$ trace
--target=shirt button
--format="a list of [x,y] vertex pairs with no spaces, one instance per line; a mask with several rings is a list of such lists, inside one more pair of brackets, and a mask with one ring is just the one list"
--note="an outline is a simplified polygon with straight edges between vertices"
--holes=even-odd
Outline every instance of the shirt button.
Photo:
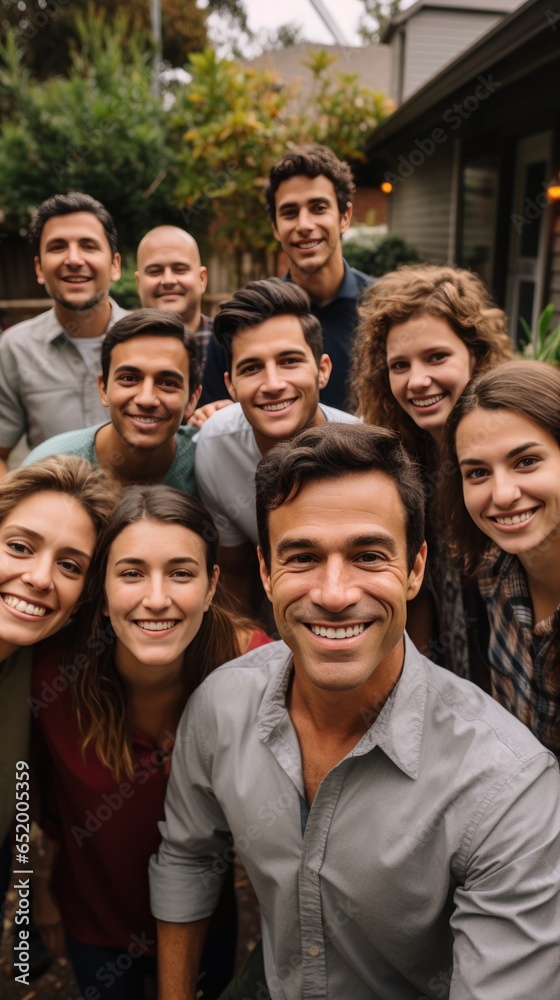
[[313,945],[309,947],[308,951],[308,955],[313,958],[319,957],[320,953],[320,949],[317,945]]

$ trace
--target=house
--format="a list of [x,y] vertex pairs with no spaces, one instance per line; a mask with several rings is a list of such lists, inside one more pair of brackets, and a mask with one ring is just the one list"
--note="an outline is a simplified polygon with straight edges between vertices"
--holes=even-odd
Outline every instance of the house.
[[424,259],[470,267],[481,275],[508,314],[514,338],[518,337],[520,315],[533,326],[544,305],[551,300],[560,314],[560,202],[552,200],[560,164],[560,8],[557,0],[529,0],[498,21],[489,31],[410,94],[391,117],[375,130],[367,145],[371,183],[392,182],[389,212],[389,228],[414,244]]

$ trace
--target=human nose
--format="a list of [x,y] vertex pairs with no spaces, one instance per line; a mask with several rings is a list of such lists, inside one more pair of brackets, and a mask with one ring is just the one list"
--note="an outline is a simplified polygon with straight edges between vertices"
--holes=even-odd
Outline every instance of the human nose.
[[409,373],[408,384],[409,389],[413,390],[421,390],[429,387],[431,380],[431,376],[429,372],[423,364],[413,363],[411,366]]
[[262,390],[271,393],[276,393],[285,388],[286,382],[283,374],[275,363],[266,364],[263,370],[263,379]]
[[515,481],[511,474],[505,471],[495,470],[492,481],[492,498],[495,505],[501,508],[508,508],[520,498],[522,494],[519,486]]
[[163,285],[176,285],[176,278],[171,268],[169,267],[165,267],[161,280]]
[[138,386],[136,396],[136,403],[139,405],[147,408],[156,406],[160,403],[156,393],[155,381],[151,378],[143,378]]
[[300,209],[297,220],[297,228],[299,232],[310,232],[314,227],[314,218],[306,207]]
[[48,591],[53,589],[53,561],[49,554],[46,552],[43,556],[37,555],[22,575],[22,580],[36,591]]
[[168,608],[171,604],[171,598],[166,591],[165,578],[162,574],[154,573],[149,577],[146,592],[142,600],[142,605],[148,609],[155,611],[159,611]]
[[66,262],[68,266],[78,267],[82,265],[84,258],[79,243],[76,241],[70,241],[67,247],[66,256]]
[[331,559],[318,567],[318,573],[309,592],[310,599],[316,605],[332,613],[338,613],[355,604],[359,601],[361,594],[360,588],[353,581],[352,569],[344,564],[343,560]]

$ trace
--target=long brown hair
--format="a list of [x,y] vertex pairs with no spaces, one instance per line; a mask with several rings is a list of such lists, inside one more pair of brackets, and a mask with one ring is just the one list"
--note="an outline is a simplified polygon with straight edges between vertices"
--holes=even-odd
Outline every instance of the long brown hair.
[[426,433],[420,429],[395,400],[390,388],[386,349],[387,337],[392,326],[424,314],[440,317],[447,322],[475,357],[475,374],[500,362],[510,360],[513,355],[512,345],[506,331],[506,317],[502,310],[495,307],[482,281],[475,274],[463,269],[429,264],[407,265],[384,275],[364,294],[359,310],[360,319],[355,342],[352,375],[352,389],[358,405],[358,414],[369,424],[387,426],[399,432],[407,449],[425,465],[433,465],[433,449]]
[[[100,538],[91,579],[89,611],[82,622],[74,649],[69,651],[67,662],[71,662],[87,650],[88,665],[79,674],[75,691],[78,718],[83,738],[82,751],[91,745],[102,763],[109,768],[117,781],[124,774],[133,777],[133,758],[130,726],[128,718],[126,688],[115,666],[113,653],[114,633],[104,612],[104,585],[109,552],[114,541],[127,526],[142,520],[181,525],[202,538],[206,552],[206,569],[210,580],[217,560],[218,535],[210,514],[198,500],[170,487],[156,486],[131,486],[124,491],[122,500],[109,519]],[[185,700],[213,669],[240,654],[240,634],[254,629],[256,624],[240,615],[218,582],[213,601],[205,614],[199,631],[189,646],[184,660]]]
[[466,415],[478,408],[489,412],[487,433],[491,437],[496,431],[490,411],[503,410],[520,414],[540,425],[554,437],[560,448],[560,370],[544,362],[515,360],[498,366],[471,381],[457,402],[446,424],[444,442],[444,466],[456,472],[446,477],[437,498],[437,507],[441,522],[447,526],[449,543],[454,554],[464,565],[466,572],[475,572],[483,554],[494,543],[476,525],[468,513],[464,503],[462,479],[457,469],[456,436],[459,424]]

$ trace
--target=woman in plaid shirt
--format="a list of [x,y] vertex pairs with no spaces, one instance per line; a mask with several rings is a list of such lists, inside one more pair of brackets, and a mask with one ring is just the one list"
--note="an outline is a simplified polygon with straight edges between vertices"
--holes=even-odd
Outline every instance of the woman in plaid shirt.
[[454,548],[468,572],[476,574],[481,594],[487,603],[490,619],[489,655],[493,696],[531,729],[540,741],[560,758],[560,369],[535,361],[508,362],[474,379],[459,399],[447,426],[448,459],[458,461],[460,475],[448,479],[441,504],[451,531]]

